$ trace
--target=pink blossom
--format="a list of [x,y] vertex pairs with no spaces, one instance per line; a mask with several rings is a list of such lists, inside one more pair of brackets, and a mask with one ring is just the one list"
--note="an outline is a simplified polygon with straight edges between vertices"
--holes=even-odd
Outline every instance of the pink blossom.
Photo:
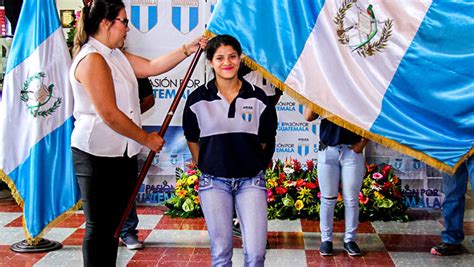
[[377,180],[384,178],[383,177],[383,175],[381,173],[375,172],[372,177]]
[[273,196],[273,191],[271,189],[267,189],[267,197],[269,198]]

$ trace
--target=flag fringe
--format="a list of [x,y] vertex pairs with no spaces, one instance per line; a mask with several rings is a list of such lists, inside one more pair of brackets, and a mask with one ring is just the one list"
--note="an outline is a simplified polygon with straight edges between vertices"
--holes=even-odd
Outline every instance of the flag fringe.
[[[426,163],[434,167],[435,168],[450,174],[453,174],[460,165],[470,156],[474,154],[474,146],[452,167],[436,159],[435,159],[424,153],[411,148],[407,146],[379,135],[372,133],[352,124],[325,110],[321,107],[313,103],[285,84],[249,57],[243,54],[242,59],[245,65],[261,74],[266,79],[278,88],[286,93],[300,103],[308,107],[319,115],[342,127],[347,129],[361,136],[371,140],[389,148],[410,156]],[[215,34],[207,30],[205,32],[205,36],[210,37],[216,36]]]
[[24,202],[22,198],[18,192],[14,183],[10,178],[8,175],[7,176],[1,168],[0,171],[0,181],[1,181],[5,182],[10,189],[11,193],[12,196],[18,205],[22,208],[23,208],[23,204]]
[[79,210],[82,205],[82,201],[79,201],[69,209],[59,216],[55,218],[52,222],[48,223],[44,228],[37,236],[33,237],[30,235],[27,229],[26,224],[24,213],[24,203],[23,199],[19,193],[12,179],[0,169],[0,180],[6,183],[10,189],[12,196],[16,202],[23,210],[22,223],[25,234],[25,238],[30,245],[37,245],[41,240],[45,234],[49,231],[49,229],[64,221],[71,216],[78,210]]
[[31,245],[37,245],[42,238],[43,240],[44,235],[48,233],[50,229],[61,223],[66,220],[71,216],[75,214],[82,206],[82,201],[79,201],[69,209],[62,214],[57,217],[51,222],[47,224],[44,228],[37,236],[33,237],[31,237],[26,228],[26,224],[24,216],[23,217],[23,227],[24,229],[27,242]]

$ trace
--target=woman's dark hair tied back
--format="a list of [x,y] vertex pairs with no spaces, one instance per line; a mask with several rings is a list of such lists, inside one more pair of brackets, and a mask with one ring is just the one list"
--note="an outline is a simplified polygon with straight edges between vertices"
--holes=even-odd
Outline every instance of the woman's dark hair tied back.
[[114,22],[119,13],[121,9],[126,8],[122,0],[83,0],[84,5],[77,28],[74,42],[73,55],[76,55],[82,46],[82,45],[86,43],[89,37],[97,33],[98,32],[100,23],[104,19]]

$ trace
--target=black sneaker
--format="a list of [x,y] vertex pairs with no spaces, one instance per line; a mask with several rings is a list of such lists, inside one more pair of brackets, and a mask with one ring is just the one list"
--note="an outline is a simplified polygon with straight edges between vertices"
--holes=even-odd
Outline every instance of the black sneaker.
[[121,238],[123,244],[130,250],[136,250],[141,249],[144,247],[143,243],[138,240],[138,236],[136,235],[131,235]]
[[348,255],[353,256],[360,256],[361,254],[360,248],[359,247],[355,241],[351,241],[349,242],[344,242],[344,248],[348,254]]
[[431,255],[444,256],[459,255],[464,253],[464,249],[462,245],[460,244],[449,244],[443,242],[431,248]]
[[329,256],[333,255],[333,243],[330,241],[325,241],[321,243],[320,248],[320,255],[325,256]]

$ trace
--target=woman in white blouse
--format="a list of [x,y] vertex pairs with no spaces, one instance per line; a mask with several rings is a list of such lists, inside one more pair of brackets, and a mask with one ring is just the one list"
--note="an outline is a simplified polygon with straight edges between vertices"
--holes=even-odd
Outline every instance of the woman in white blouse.
[[148,133],[141,129],[137,78],[153,76],[170,70],[208,41],[204,38],[198,39],[156,59],[150,60],[125,52],[121,51],[129,28],[124,3],[120,0],[90,0],[85,1],[75,39],[74,58],[70,71],[70,78],[73,90],[75,105],[74,109],[75,125],[71,139],[71,143],[75,169],[82,196],[83,206],[86,219],[86,230],[83,242],[83,252],[84,266],[115,266],[118,244],[118,239],[114,237],[114,232],[120,221],[120,216],[124,211],[137,179],[137,155],[143,145],[156,152],[161,151],[164,141],[157,133]]

